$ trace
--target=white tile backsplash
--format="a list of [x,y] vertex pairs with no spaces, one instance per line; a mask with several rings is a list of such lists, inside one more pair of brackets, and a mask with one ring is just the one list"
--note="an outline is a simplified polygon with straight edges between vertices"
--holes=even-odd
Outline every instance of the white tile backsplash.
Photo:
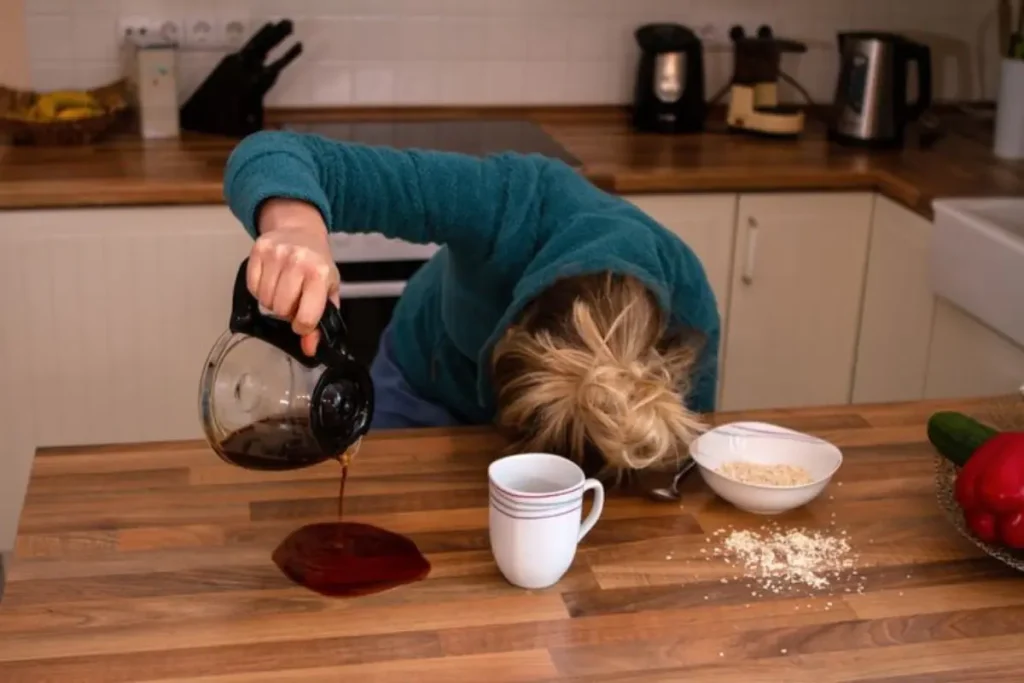
[[[831,99],[838,64],[834,37],[838,30],[857,28],[900,31],[933,45],[937,97],[965,99],[993,96],[1000,62],[996,53],[995,0],[608,0],[24,0],[33,85],[38,88],[98,86],[118,74],[116,22],[119,16],[184,19],[189,17],[248,18],[252,27],[286,16],[296,21],[294,38],[304,42],[304,53],[282,75],[267,99],[274,106],[494,104],[618,104],[630,101],[637,50],[632,33],[639,24],[670,20],[690,26],[704,37],[708,97],[726,83],[731,73],[731,52],[725,44],[728,27],[739,22],[752,32],[762,23],[770,23],[778,34],[808,42],[809,53],[787,61],[792,73],[818,102]],[[203,79],[222,54],[187,53],[182,56],[180,86],[186,97]]]
[[64,63],[70,67],[77,59],[74,42],[75,22],[70,15],[47,15],[38,16],[30,15],[26,17],[28,42],[31,62]]
[[301,88],[306,88],[309,102],[316,105],[345,105],[351,103],[353,98],[353,66],[346,62],[330,62],[322,61],[314,64],[308,69],[304,70],[297,69],[295,74],[290,75],[292,80],[286,82],[284,73],[279,81],[282,85],[282,92],[274,91],[274,97],[285,103],[295,98]]
[[73,0],[34,0],[31,2],[26,2],[27,9],[34,15],[59,14],[71,14],[73,7]]

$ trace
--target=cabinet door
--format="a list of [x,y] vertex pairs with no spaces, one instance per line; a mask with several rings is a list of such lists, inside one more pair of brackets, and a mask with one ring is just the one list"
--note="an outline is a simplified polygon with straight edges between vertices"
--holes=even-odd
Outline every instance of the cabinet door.
[[929,279],[931,222],[883,197],[877,197],[875,205],[852,401],[858,403],[916,400],[923,398],[934,310],[934,299]]
[[1012,394],[1024,386],[1024,350],[962,310],[943,299],[937,297],[925,388],[925,398],[957,398]]
[[207,353],[228,322],[231,290],[238,267],[252,243],[225,206],[6,212],[0,250],[12,288],[3,294],[2,310],[20,336],[5,335],[0,355],[12,354],[18,361],[17,373],[28,394],[5,399],[29,402],[27,411],[36,446],[50,446],[194,438],[202,436],[198,414],[198,381]]
[[724,320],[727,308],[734,241],[737,196],[731,194],[697,195],[639,195],[625,198],[681,238],[696,254],[701,260],[717,299],[725,328]]
[[[35,442],[33,429],[32,374],[26,367],[26,359],[32,344],[26,333],[10,314],[11,310],[7,304],[12,294],[18,291],[19,284],[11,267],[12,260],[2,247],[4,242],[0,239],[0,312],[4,316],[0,327],[0,436],[0,550],[4,565],[9,571],[11,558],[8,552],[14,548],[19,519],[35,454]],[[2,579],[0,575],[0,594],[3,590]]]
[[843,404],[850,401],[873,202],[872,194],[856,193],[742,195],[740,199],[729,312],[729,330],[726,341],[722,408],[727,410]]
[[720,378],[722,370],[722,352],[728,331],[728,306],[735,234],[737,196],[732,194],[692,195],[671,194],[667,195],[638,195],[625,198],[677,235],[688,245],[701,260],[716,298],[721,319],[721,333],[719,354]]

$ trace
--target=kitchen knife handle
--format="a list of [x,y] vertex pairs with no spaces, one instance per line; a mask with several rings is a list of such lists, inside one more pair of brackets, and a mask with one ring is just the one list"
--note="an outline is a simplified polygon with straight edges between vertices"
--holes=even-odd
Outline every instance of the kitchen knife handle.
[[245,62],[255,64],[262,64],[271,50],[293,32],[294,25],[291,20],[285,19],[275,23],[267,23],[259,30],[253,36],[239,51],[239,55]]
[[276,82],[283,69],[301,54],[303,50],[302,42],[298,42],[291,47],[286,54],[270,64],[264,67],[258,79],[256,89],[260,94],[264,94],[270,90]]
[[265,71],[275,77],[287,66],[299,56],[303,51],[303,43],[297,42],[281,57],[265,67]]

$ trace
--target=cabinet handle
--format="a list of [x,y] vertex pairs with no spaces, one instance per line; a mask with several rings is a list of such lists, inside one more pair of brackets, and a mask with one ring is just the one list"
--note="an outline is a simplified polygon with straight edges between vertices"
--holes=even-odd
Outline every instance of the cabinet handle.
[[751,285],[753,282],[754,271],[756,256],[758,229],[758,224],[755,218],[748,217],[746,252],[741,278],[744,284]]

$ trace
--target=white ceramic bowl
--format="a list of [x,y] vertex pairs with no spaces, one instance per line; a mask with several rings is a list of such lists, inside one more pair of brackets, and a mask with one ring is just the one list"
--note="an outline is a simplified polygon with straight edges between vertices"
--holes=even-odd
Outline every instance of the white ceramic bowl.
[[[842,454],[836,446],[817,437],[763,422],[736,422],[719,426],[703,434],[691,444],[690,452],[704,480],[713,491],[738,508],[755,514],[770,515],[779,514],[809,503],[823,491],[842,463]],[[804,467],[813,479],[811,483],[793,486],[772,486],[746,483],[727,478],[715,470],[730,461],[764,464],[784,464]]]

